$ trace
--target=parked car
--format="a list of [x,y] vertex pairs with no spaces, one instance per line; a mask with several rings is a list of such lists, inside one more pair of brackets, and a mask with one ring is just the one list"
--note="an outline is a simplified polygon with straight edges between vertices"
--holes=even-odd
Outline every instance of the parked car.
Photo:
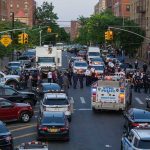
[[10,132],[2,121],[0,121],[0,149],[3,150],[13,150],[13,140],[12,136]]
[[145,128],[138,128],[136,129],[132,129],[128,134],[124,134],[122,137],[121,144],[121,150],[149,150],[150,148],[150,129],[148,128],[149,129]]
[[33,63],[35,60],[36,53],[35,49],[30,49],[26,51],[21,55],[23,56],[27,56]]
[[18,75],[7,75],[4,73],[0,71],[0,84],[3,85],[7,85],[11,86],[16,89],[19,89],[20,76]]
[[14,150],[48,150],[48,144],[38,141],[31,141],[33,142],[29,142],[23,143]]
[[59,140],[69,140],[69,123],[64,113],[62,112],[44,112],[38,117],[37,130],[37,139],[39,140],[48,139],[46,140],[52,139],[57,140],[61,139]]
[[141,127],[146,124],[149,125],[150,125],[150,112],[142,109],[133,108],[129,109],[126,113],[125,111],[124,117],[125,115],[125,122],[124,127],[126,132],[128,132],[133,128],[138,127],[142,126]]
[[30,120],[33,115],[33,111],[32,107],[28,104],[22,103],[14,103],[10,101],[3,98],[0,98],[0,120],[7,122],[8,121],[14,121],[18,120],[22,122],[29,122]]
[[18,61],[20,61],[22,65],[23,66],[27,67],[31,67],[31,59],[30,61],[29,57],[25,56],[20,56],[18,59]]
[[61,89],[60,85],[59,85],[56,83],[42,83],[40,87],[37,87],[36,92],[41,96],[42,96],[46,93],[48,92],[49,93],[53,92],[52,93],[55,91],[60,91]]
[[17,74],[16,75],[20,73],[21,69],[21,65],[22,65],[20,61],[11,61],[13,62],[9,62],[8,65],[8,71],[13,74]]
[[11,102],[28,103],[32,106],[34,106],[36,104],[37,100],[37,98],[35,94],[31,92],[21,92],[16,90],[9,86],[4,85],[0,85],[0,97],[3,98],[10,100]]

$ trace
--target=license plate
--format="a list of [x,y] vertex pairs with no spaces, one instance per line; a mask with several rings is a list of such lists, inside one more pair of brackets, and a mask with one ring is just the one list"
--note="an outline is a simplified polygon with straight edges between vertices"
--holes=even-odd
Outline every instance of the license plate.
[[58,129],[49,129],[49,132],[55,133],[58,132]]

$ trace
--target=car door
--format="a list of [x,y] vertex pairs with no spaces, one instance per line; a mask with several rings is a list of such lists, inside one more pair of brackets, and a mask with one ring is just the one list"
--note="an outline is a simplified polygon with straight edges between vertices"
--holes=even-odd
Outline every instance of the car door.
[[0,103],[0,120],[6,121],[11,120],[17,119],[16,118],[16,113],[15,108],[13,104],[14,103],[9,102],[11,101],[1,100]]
[[131,132],[125,137],[124,150],[133,150],[133,146],[134,134]]
[[4,98],[5,98],[13,102],[21,102],[22,100],[22,98],[20,94],[15,90],[11,88],[5,88],[4,91]]

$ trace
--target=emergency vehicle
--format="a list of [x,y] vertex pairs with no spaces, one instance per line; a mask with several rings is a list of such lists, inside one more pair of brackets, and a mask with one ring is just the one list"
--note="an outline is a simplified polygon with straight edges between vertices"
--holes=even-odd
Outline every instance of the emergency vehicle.
[[121,142],[121,150],[150,150],[150,129],[148,128],[147,128],[142,127],[133,129],[128,133],[123,135]]
[[41,142],[37,141],[33,141],[31,142],[23,143],[18,147],[14,150],[48,150],[48,144]]
[[[91,92],[91,103],[93,111],[98,110],[114,110],[118,111],[121,110],[125,110],[128,105],[131,104],[132,94],[132,90],[131,92],[129,84],[124,81],[119,80],[119,81],[114,80],[114,82],[109,76],[108,78],[103,80],[99,80],[92,85]],[[108,79],[109,78],[111,79]]]
[[51,71],[57,69],[62,66],[62,51],[57,49],[56,47],[52,47],[48,45],[43,45],[45,46],[37,46],[36,49],[36,64],[38,69],[44,74],[47,74],[51,69]]

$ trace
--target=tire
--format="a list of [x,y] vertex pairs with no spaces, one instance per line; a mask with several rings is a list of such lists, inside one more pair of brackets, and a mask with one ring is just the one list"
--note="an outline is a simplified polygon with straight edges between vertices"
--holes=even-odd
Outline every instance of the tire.
[[20,118],[21,122],[22,122],[26,123],[30,121],[30,114],[27,112],[22,112],[20,116]]
[[123,146],[121,141],[121,150],[123,150]]
[[25,100],[24,103],[29,104],[33,107],[34,105],[35,104],[31,101],[33,100]]
[[10,81],[7,83],[5,84],[8,85],[14,88],[15,89],[19,89],[19,83],[15,81]]
[[93,107],[92,106],[92,111],[93,113],[97,113],[97,110]]

